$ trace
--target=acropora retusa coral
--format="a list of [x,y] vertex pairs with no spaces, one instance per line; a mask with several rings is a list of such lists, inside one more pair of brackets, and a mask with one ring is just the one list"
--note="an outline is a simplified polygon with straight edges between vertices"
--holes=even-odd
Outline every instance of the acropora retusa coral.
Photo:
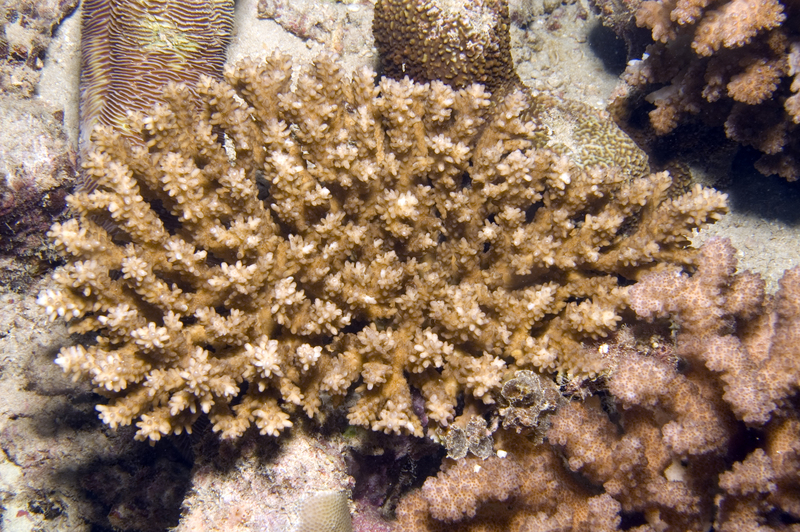
[[170,85],[150,114],[132,113],[126,127],[137,140],[100,126],[83,164],[96,189],[75,194],[69,200],[76,218],[53,226],[50,235],[69,263],[54,275],[59,288],[39,295],[52,317],[68,318],[73,332],[91,334],[85,344],[64,348],[56,361],[77,378],[89,378],[110,401],[98,407],[105,422],[114,427],[138,420],[138,437],[152,440],[189,429],[204,412],[224,438],[237,438],[253,423],[265,434],[276,435],[289,426],[295,409],[318,419],[353,393],[357,399],[349,408],[349,422],[379,431],[420,435],[453,422],[460,398],[475,404],[493,404],[504,382],[520,369],[592,377],[605,370],[602,358],[581,344],[614,331],[624,312],[628,282],[662,264],[688,265],[694,258],[686,236],[725,211],[725,195],[698,186],[678,198],[668,200],[669,174],[629,175],[615,166],[573,163],[566,157],[536,146],[549,131],[531,113],[527,93],[515,90],[489,114],[489,94],[478,84],[455,90],[440,82],[425,84],[376,78],[369,70],[359,71],[350,82],[330,56],[320,57],[291,90],[289,58],[275,54],[262,63],[247,61],[226,70],[224,83],[204,76],[196,88],[200,105],[186,86]]

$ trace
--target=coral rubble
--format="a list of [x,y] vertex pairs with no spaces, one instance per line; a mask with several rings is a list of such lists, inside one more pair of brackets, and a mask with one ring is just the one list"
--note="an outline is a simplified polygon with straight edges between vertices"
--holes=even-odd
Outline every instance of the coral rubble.
[[5,0],[0,5],[0,90],[7,94],[14,94],[30,98],[34,93],[44,65],[45,53],[55,29],[78,5],[78,0]]
[[209,433],[194,439],[206,449],[196,458],[192,490],[184,502],[185,511],[175,532],[224,532],[234,530],[256,530],[266,532],[292,531],[297,532],[315,531],[348,532],[353,530],[347,495],[353,486],[353,479],[346,473],[345,458],[346,440],[340,433],[324,437],[301,430],[293,430],[292,434],[280,440],[267,441],[255,433],[234,442],[220,442],[216,435]]
[[313,48],[312,42],[324,45],[325,49],[344,56],[355,55],[362,57],[372,54],[371,48],[372,40],[372,20],[373,0],[345,0],[344,2],[328,0],[293,0],[289,3],[285,0],[258,0],[257,15],[259,19],[272,19],[288,33],[305,41],[309,49]]
[[13,136],[9,135],[0,140],[0,287],[23,292],[32,281],[60,259],[47,241],[46,233],[53,221],[63,219],[67,198],[76,174],[76,155],[66,138],[62,122],[63,114],[40,101],[19,99],[12,95],[1,95],[0,100],[0,130],[16,132]]
[[685,0],[648,0],[634,3],[636,23],[650,30],[655,43],[651,44],[642,58],[630,61],[610,108],[624,122],[633,108],[639,105],[642,94],[654,107],[649,113],[650,124],[657,135],[666,135],[695,115],[711,126],[723,126],[727,137],[740,144],[752,146],[764,154],[755,166],[764,174],[776,173],[791,181],[800,177],[800,148],[797,125],[800,121],[800,82],[797,75],[800,58],[800,34],[797,23],[800,12],[796,2],[771,0],[732,0],[714,3]]
[[253,423],[264,434],[276,435],[289,426],[295,410],[320,419],[352,393],[349,421],[379,431],[420,435],[453,422],[461,397],[470,405],[492,404],[506,380],[522,369],[592,377],[605,369],[601,355],[581,343],[605,336],[616,327],[626,306],[627,282],[662,264],[689,265],[695,256],[686,239],[691,230],[717,218],[725,209],[725,195],[698,186],[680,197],[667,199],[668,174],[630,175],[613,165],[578,165],[552,151],[535,148],[549,131],[528,116],[530,103],[524,91],[513,92],[490,113],[489,93],[479,84],[455,90],[442,83],[421,84],[384,78],[376,86],[374,73],[362,69],[350,82],[330,56],[322,56],[291,86],[291,64],[286,56],[274,55],[261,64],[248,60],[226,70],[224,83],[203,76],[196,88],[200,104],[186,86],[172,84],[149,114],[132,113],[126,126],[136,140],[104,126],[97,129],[83,169],[98,186],[68,199],[76,218],[53,227],[49,235],[70,263],[54,275],[60,288],[41,292],[39,300],[52,316],[70,320],[72,332],[88,334],[86,344],[63,348],[56,362],[77,378],[90,379],[109,402],[98,407],[103,420],[114,428],[138,420],[138,438],[153,440],[189,429],[204,412],[224,438],[237,438]]

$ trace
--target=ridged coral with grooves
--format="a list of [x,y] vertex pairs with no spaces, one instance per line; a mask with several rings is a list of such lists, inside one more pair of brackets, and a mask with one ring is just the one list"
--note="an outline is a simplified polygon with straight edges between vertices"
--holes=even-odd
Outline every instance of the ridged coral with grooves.
[[83,169],[98,187],[69,198],[76,218],[52,228],[50,235],[69,263],[54,275],[59,288],[39,294],[52,318],[68,318],[72,332],[87,334],[85,344],[63,348],[56,362],[76,378],[90,379],[109,402],[98,407],[103,420],[112,427],[138,421],[138,438],[153,440],[188,429],[203,412],[224,438],[237,438],[252,424],[271,436],[292,425],[295,410],[319,418],[354,393],[348,416],[351,423],[386,432],[420,434],[451,423],[461,397],[469,404],[493,403],[504,381],[520,368],[590,377],[605,369],[596,349],[582,349],[582,341],[603,337],[616,326],[626,305],[626,282],[663,263],[690,264],[694,256],[686,235],[725,212],[725,195],[698,186],[674,200],[665,196],[671,181],[666,173],[631,177],[615,167],[579,167],[555,152],[533,148],[538,123],[521,120],[530,105],[525,92],[513,92],[489,115],[489,94],[478,84],[456,91],[441,83],[420,84],[383,78],[377,85],[371,70],[358,71],[350,82],[330,56],[320,56],[291,89],[290,59],[274,54],[261,64],[248,60],[226,70],[224,83],[203,77],[196,88],[200,104],[186,86],[170,85],[150,114],[132,113],[127,126],[136,142],[105,126],[97,129]]
[[130,0],[87,0],[83,2],[81,48],[82,67],[81,76],[81,131],[84,136],[90,135],[95,123],[122,128],[128,111],[146,111],[158,100],[165,82],[183,82],[193,86],[203,75],[220,78],[233,26],[233,0],[183,0],[176,2],[161,0],[134,1]]

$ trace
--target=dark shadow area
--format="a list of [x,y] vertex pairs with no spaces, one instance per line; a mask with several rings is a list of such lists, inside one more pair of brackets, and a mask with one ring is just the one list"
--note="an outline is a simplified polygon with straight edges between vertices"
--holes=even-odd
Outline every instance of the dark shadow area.
[[647,525],[647,520],[642,512],[622,512],[620,516],[621,519],[619,527],[622,530],[629,530],[635,527],[639,527]]
[[592,51],[602,62],[606,71],[618,76],[625,70],[627,63],[627,47],[624,41],[617,36],[611,29],[606,27],[601,24],[596,24],[591,30],[588,36],[588,42]]
[[68,403],[54,400],[51,405],[32,416],[17,418],[12,426],[0,433],[3,451],[11,461],[24,468],[29,488],[27,511],[45,524],[82,521],[91,526],[93,531],[160,532],[178,525],[184,498],[191,485],[192,457],[177,446],[180,438],[165,438],[153,446],[133,440],[136,427],[124,427],[114,432],[101,423],[94,408],[99,398],[89,401],[89,394],[82,394],[82,400]]
[[282,446],[292,433],[288,430],[281,432],[280,436],[276,437],[260,435],[255,427],[250,427],[240,438],[233,440],[222,440],[218,433],[213,432],[211,423],[206,416],[202,415],[194,424],[191,439],[196,467],[211,466],[216,472],[225,474],[233,472],[239,459],[247,455],[252,455],[263,465],[274,461],[280,452]]
[[24,380],[20,390],[24,395],[9,401],[10,413],[7,424],[0,431],[0,447],[9,460],[25,471],[25,479],[16,489],[32,522],[40,523],[44,530],[54,530],[83,523],[95,531],[161,532],[178,525],[185,496],[190,487],[193,458],[191,450],[181,437],[164,438],[153,446],[134,440],[135,425],[112,430],[99,419],[96,406],[106,400],[94,393],[88,382],[73,383],[54,362],[61,345],[45,345],[36,348],[21,364]]
[[[680,124],[675,130],[668,134],[661,136],[655,136],[650,140],[648,153],[653,167],[660,169],[664,166],[676,160],[695,161],[706,161],[731,142],[725,137],[724,129],[720,127],[710,127],[696,119],[689,119],[684,123]],[[648,103],[640,108],[641,112],[636,113],[637,127],[644,129],[649,127],[649,118],[646,113],[655,107]]]
[[401,497],[410,490],[421,486],[427,478],[436,475],[446,454],[444,447],[433,443],[428,439],[409,436],[390,436],[366,430],[359,427],[352,427],[345,432],[354,445],[345,458],[349,473],[355,480],[355,486],[353,490],[353,500],[364,506],[373,508],[386,520],[393,519],[395,509]]
[[[107,522],[115,530],[150,532],[159,532],[178,525],[185,496],[191,485],[192,462],[173,444],[172,438],[166,438],[152,447],[145,443],[131,446],[130,452],[110,460],[102,459],[86,464],[74,473],[81,487],[87,491],[89,496],[105,510]],[[105,527],[106,523],[100,522],[99,527]]]
[[732,211],[751,214],[764,219],[779,221],[788,225],[795,225],[800,224],[800,182],[789,182],[785,179],[777,175],[765,176],[758,172],[753,166],[762,154],[752,148],[742,148],[736,155],[732,164],[730,184],[721,189],[729,195],[729,203]]

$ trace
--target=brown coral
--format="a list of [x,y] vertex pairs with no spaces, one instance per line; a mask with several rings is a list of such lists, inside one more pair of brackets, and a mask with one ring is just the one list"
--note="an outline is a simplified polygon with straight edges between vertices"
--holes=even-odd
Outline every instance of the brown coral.
[[524,92],[511,93],[490,117],[488,93],[478,84],[456,91],[441,83],[421,84],[384,78],[376,87],[372,72],[361,71],[349,82],[330,57],[320,57],[291,90],[289,59],[275,55],[262,65],[249,61],[227,70],[224,84],[205,77],[198,86],[200,109],[188,89],[172,85],[150,115],[132,114],[128,128],[140,138],[136,143],[107,128],[100,128],[83,167],[99,188],[70,198],[76,218],[51,230],[56,246],[70,257],[70,264],[55,275],[61,289],[41,294],[40,301],[55,316],[71,318],[73,332],[99,331],[96,343],[63,349],[58,361],[70,374],[91,379],[111,401],[99,409],[112,427],[139,419],[139,437],[152,439],[187,429],[204,412],[224,437],[237,437],[252,423],[273,436],[291,424],[290,413],[302,408],[309,417],[324,416],[323,393],[338,403],[354,388],[358,399],[350,409],[349,422],[381,431],[422,435],[425,428],[412,403],[412,389],[420,391],[430,426],[447,426],[462,394],[479,403],[493,403],[509,366],[590,376],[604,368],[600,358],[579,347],[582,340],[605,336],[620,321],[627,291],[619,283],[662,262],[683,264],[693,260],[685,239],[692,229],[717,218],[725,208],[725,195],[698,187],[678,198],[667,199],[668,175],[629,176],[617,168],[579,167],[551,151],[535,149],[536,122],[522,120],[530,105]]
[[710,56],[719,51],[722,47],[730,49],[739,48],[750,43],[754,37],[764,30],[768,30],[778,27],[786,20],[783,5],[776,0],[733,0],[716,9],[706,12],[697,25],[692,47],[700,56]]
[[699,270],[691,277],[668,271],[647,275],[631,292],[631,306],[641,315],[648,318],[669,315],[678,323],[677,351],[693,368],[689,374],[700,376],[708,369],[718,377],[721,397],[736,417],[753,426],[759,426],[766,435],[766,445],[755,448],[743,461],[719,476],[719,485],[726,493],[717,500],[719,507],[715,528],[722,530],[743,530],[763,522],[769,512],[784,512],[796,519],[800,516],[800,509],[793,494],[799,485],[797,458],[800,445],[795,398],[800,385],[800,334],[800,268],[789,269],[780,281],[780,288],[774,297],[765,297],[763,280],[749,272],[735,273],[735,251],[727,240],[712,239],[703,246]]
[[533,136],[536,148],[546,148],[567,156],[580,166],[615,166],[634,176],[646,175],[650,171],[647,156],[626,134],[603,114],[583,103],[532,93],[521,82],[514,69],[509,43],[510,41],[507,0],[432,0],[418,1],[386,0],[377,2],[373,30],[386,75],[396,79],[411,78],[418,82],[441,81],[457,89],[476,83],[484,85],[490,92],[493,103],[498,104],[510,93],[516,90],[525,91],[529,104],[524,119],[535,122]]
[[397,508],[397,530],[416,532],[439,530],[496,532],[551,531],[601,532],[617,530],[620,523],[620,504],[607,494],[595,495],[590,488],[571,474],[553,448],[547,445],[534,445],[523,436],[504,434],[502,456],[496,456],[483,461],[473,457],[447,463],[436,477],[427,480],[422,488],[407,495]]
[[472,83],[482,83],[491,93],[502,92],[521,84],[516,74],[510,52],[509,16],[507,0],[379,0],[375,7],[373,33],[386,75],[398,79],[408,76],[421,83],[440,80],[458,89],[463,88]]
[[[774,298],[764,296],[762,279],[748,272],[735,273],[734,251],[726,240],[710,240],[703,249],[693,276],[668,269],[648,274],[630,290],[632,305],[643,317],[671,317],[678,332],[674,343],[655,335],[646,344],[624,328],[606,346],[610,369],[603,394],[561,405],[555,414],[545,442],[538,443],[524,435],[497,431],[494,456],[483,462],[472,456],[445,465],[435,479],[427,479],[422,489],[408,494],[398,507],[399,529],[413,531],[446,530],[561,531],[602,530],[672,531],[741,530],[794,530],[800,515],[797,493],[800,486],[800,424],[797,407],[800,316],[800,267],[787,271]],[[744,437],[744,423],[754,427],[756,438]],[[485,477],[484,463],[493,474]]]
[[[735,274],[735,251],[728,240],[712,239],[702,249],[702,259],[697,273],[691,279],[672,270],[648,275],[630,294],[631,307],[641,316],[649,318],[670,314],[681,327],[678,339],[679,353],[686,358],[703,364],[710,370],[720,373],[725,392],[723,397],[737,416],[748,423],[763,424],[769,421],[777,407],[800,386],[800,371],[796,328],[800,309],[797,303],[800,292],[800,267],[787,271],[781,281],[779,291],[764,309],[764,281],[749,272]],[[748,322],[739,335],[728,333],[729,322]]]
[[122,128],[127,111],[143,111],[150,108],[167,82],[184,82],[192,86],[204,75],[220,78],[225,58],[225,50],[230,40],[233,23],[233,0],[192,0],[180,2],[138,2],[127,0],[88,0],[83,4],[81,48],[82,63],[81,82],[81,132],[87,136],[96,123]]
[[755,166],[764,174],[777,173],[790,181],[800,177],[800,146],[796,140],[796,87],[789,87],[788,78],[793,75],[794,51],[799,37],[796,22],[797,10],[792,4],[775,0],[729,0],[713,3],[703,0],[645,0],[636,11],[637,24],[650,30],[656,43],[649,46],[642,59],[630,61],[623,78],[622,86],[609,106],[620,123],[624,123],[646,94],[646,100],[655,106],[649,113],[652,130],[657,136],[671,133],[680,124],[693,121],[697,117],[712,127],[724,126],[727,137],[740,144],[752,146],[765,154]]

